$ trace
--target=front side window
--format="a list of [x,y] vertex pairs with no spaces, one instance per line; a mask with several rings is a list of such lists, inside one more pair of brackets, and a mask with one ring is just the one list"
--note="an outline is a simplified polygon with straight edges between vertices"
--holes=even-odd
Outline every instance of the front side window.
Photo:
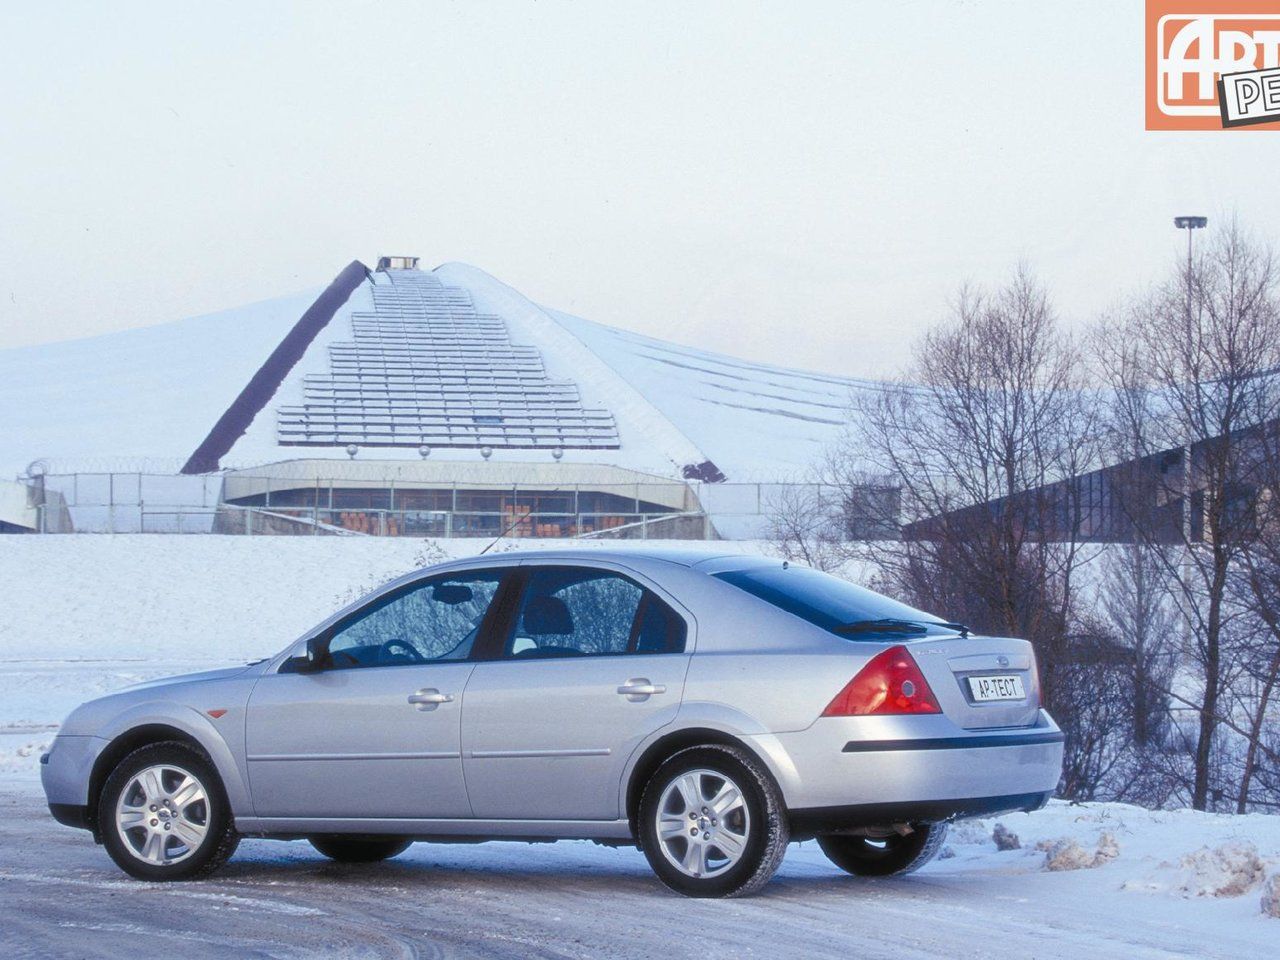
[[780,564],[716,573],[714,576],[813,624],[850,639],[880,640],[955,633],[956,625],[948,624],[927,613],[831,575],[808,568]]
[[329,644],[330,667],[337,668],[405,665],[433,661],[463,660],[469,656],[482,622],[502,579],[501,572],[490,571],[448,575],[429,579],[375,602],[335,629]]
[[625,577],[607,571],[582,568],[539,567],[531,569],[504,656],[519,659],[534,658],[680,652],[685,644],[684,622],[660,599]]

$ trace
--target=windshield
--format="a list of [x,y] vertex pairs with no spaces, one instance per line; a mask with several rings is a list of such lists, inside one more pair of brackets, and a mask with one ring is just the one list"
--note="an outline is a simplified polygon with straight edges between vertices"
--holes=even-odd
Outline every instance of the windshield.
[[945,623],[934,616],[839,578],[809,568],[781,565],[715,573],[714,576],[811,623],[849,639],[866,640],[906,639],[930,635],[950,635],[957,632],[959,625]]

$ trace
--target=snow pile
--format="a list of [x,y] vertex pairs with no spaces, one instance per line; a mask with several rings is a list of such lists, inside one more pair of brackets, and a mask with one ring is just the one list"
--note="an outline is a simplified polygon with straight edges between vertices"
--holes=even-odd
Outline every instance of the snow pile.
[[992,839],[998,851],[1008,851],[1021,849],[1021,844],[1019,838],[1016,833],[1011,832],[1003,823],[997,823],[992,832]]
[[1051,840],[1042,840],[1036,846],[1035,850],[1045,852],[1044,868],[1051,872],[1097,868],[1105,865],[1119,856],[1119,847],[1113,835],[1109,832],[1104,832],[1100,835],[1095,851],[1089,852],[1077,840],[1067,837]]
[[[1280,817],[1255,814],[1240,816],[1208,814],[1195,811],[1153,811],[1118,803],[1073,804],[1055,801],[1041,812],[1003,816],[1000,820],[965,821],[952,826],[944,855],[934,870],[981,869],[1027,874],[1080,875],[1102,889],[1157,895],[1176,900],[1216,900],[1231,904],[1238,916],[1257,915],[1260,903],[1252,896],[1262,886],[1263,912],[1280,911],[1280,878],[1262,882],[1268,872],[1280,876]],[[1020,846],[1012,846],[1012,837],[1018,837]]]
[[[0,772],[15,772],[32,770],[41,753],[47,752],[57,729],[49,729],[34,738],[25,733],[16,735],[0,727]],[[4,742],[11,739],[15,742],[11,744]]]
[[1280,919],[1280,872],[1271,875],[1264,885],[1261,900],[1261,911],[1267,916]]
[[1182,856],[1177,863],[1163,863],[1158,872],[1136,887],[1151,890],[1166,890],[1184,897],[1240,897],[1259,886],[1265,877],[1266,868],[1254,843],[1243,841],[1235,841],[1212,848],[1204,847]]
[[1187,896],[1235,897],[1243,895],[1258,886],[1264,880],[1265,868],[1253,843],[1231,843],[1212,849],[1204,848],[1182,857],[1180,863],[1185,878],[1178,890]]

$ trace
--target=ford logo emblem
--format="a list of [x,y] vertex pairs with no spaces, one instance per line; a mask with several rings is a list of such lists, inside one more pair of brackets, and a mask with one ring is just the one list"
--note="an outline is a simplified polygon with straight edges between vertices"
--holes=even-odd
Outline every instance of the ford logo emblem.
[[997,657],[997,662],[999,666],[1003,668],[1008,667],[1010,662],[1007,656],[1001,655]]

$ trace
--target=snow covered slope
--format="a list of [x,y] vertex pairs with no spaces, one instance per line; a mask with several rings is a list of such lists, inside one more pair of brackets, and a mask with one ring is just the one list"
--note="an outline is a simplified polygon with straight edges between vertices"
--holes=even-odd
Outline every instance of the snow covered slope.
[[0,477],[13,478],[37,457],[57,460],[99,460],[117,465],[134,458],[183,462],[318,293],[311,291],[199,317],[80,340],[0,350]]
[[546,351],[566,376],[574,376],[585,389],[610,400],[622,424],[669,452],[668,460],[695,462],[692,457],[710,460],[731,480],[748,482],[788,479],[812,464],[845,424],[853,392],[876,387],[871,382],[750,362],[628,332],[534,304],[479,269],[463,264],[445,264],[435,270],[445,283],[467,288],[478,302],[502,315]]
[[875,388],[868,382],[754,363],[662,341],[596,323],[556,311],[548,312],[677,424],[732,480],[768,482],[800,474],[821,455],[823,447],[835,439],[846,420],[854,392]]
[[[361,459],[418,459],[419,433],[442,416],[474,433],[481,421],[515,423],[531,415],[516,399],[521,386],[502,381],[510,409],[483,410],[455,394],[459,382],[476,384],[474,391],[493,390],[492,352],[478,346],[480,323],[499,319],[530,383],[530,366],[539,364],[561,389],[579,392],[584,407],[603,410],[617,422],[617,449],[578,449],[566,442],[563,463],[603,463],[667,477],[743,481],[788,480],[803,472],[842,428],[853,392],[876,386],[868,382],[743,361],[630,333],[542,307],[478,268],[449,262],[433,271],[454,301],[443,320],[403,319],[403,300],[374,301],[375,282],[364,278],[295,361],[275,370],[265,391],[248,406],[253,418],[242,437],[229,432],[221,465],[253,465],[306,457],[346,459],[347,437],[320,433],[326,446],[280,444],[277,429],[281,407],[323,419],[322,409],[403,429],[390,447],[367,441]],[[130,460],[186,461],[315,299],[317,291],[168,324],[83,340],[0,351],[0,476],[12,476],[37,457],[63,461],[63,469],[124,468]],[[494,441],[494,462],[550,461],[550,445],[538,452]],[[434,440],[432,458],[476,460],[476,451]],[[394,383],[381,372],[366,372],[352,392],[353,362],[397,372]],[[387,330],[402,322],[409,334],[385,338],[367,332],[381,318]],[[565,418],[567,406],[534,401],[535,415]],[[444,357],[471,356],[475,377],[448,366]],[[336,402],[325,391],[339,373],[348,378]],[[459,345],[430,339],[432,330],[453,330]],[[393,275],[432,276],[411,271],[374,274],[380,291]]]

